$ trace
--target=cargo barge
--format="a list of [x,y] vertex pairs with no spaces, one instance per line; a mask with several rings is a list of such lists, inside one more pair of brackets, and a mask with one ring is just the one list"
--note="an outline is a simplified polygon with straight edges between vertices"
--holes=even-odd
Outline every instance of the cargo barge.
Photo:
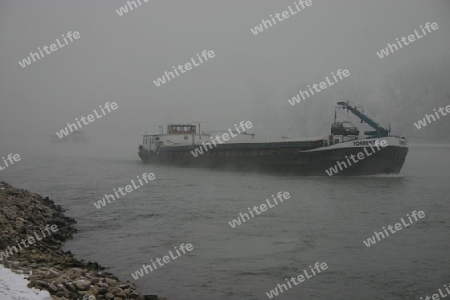
[[67,135],[60,138],[58,135],[52,135],[51,139],[51,143],[54,144],[89,144],[89,141],[84,132],[79,130],[75,130]]
[[[355,175],[396,174],[400,173],[408,152],[407,141],[406,137],[392,136],[390,131],[382,127],[354,106],[348,102],[338,102],[337,109],[344,109],[351,112],[374,129],[374,131],[366,131],[361,138],[358,129],[351,122],[334,122],[331,127],[331,134],[324,137],[301,139],[289,138],[270,141],[259,141],[255,139],[255,135],[244,132],[238,133],[230,140],[214,147],[210,144],[212,137],[220,132],[208,133],[200,132],[199,124],[169,124],[165,134],[162,128],[160,134],[143,135],[143,144],[139,146],[139,155],[143,162],[154,164],[163,164],[187,167],[201,167],[250,171],[270,171],[292,173],[303,175],[329,175],[326,171],[340,163],[347,161],[351,157],[355,157],[362,152],[370,155],[347,167],[339,169],[335,175]],[[200,154],[196,149],[204,149]],[[387,146],[380,148],[382,142]]]

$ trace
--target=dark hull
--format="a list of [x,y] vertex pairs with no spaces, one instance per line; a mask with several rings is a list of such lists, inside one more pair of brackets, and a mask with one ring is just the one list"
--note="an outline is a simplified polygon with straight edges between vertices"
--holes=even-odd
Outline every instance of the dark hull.
[[262,155],[251,155],[251,153],[243,151],[232,153],[228,156],[217,151],[211,150],[195,158],[189,150],[193,150],[193,148],[174,151],[173,149],[161,151],[157,154],[150,153],[144,150],[139,152],[139,155],[145,163],[173,165],[187,167],[202,167],[229,170],[274,172],[293,173],[302,175],[329,176],[326,171],[332,167],[336,166],[337,162],[347,161],[346,156],[349,158],[352,154],[356,156],[358,153],[366,151],[371,154],[356,163],[351,162],[345,168],[341,163],[341,168],[332,176],[341,175],[362,175],[385,174],[398,174],[401,170],[408,152],[408,147],[390,146],[379,150],[369,147],[358,147],[335,149],[326,149],[319,151],[299,151],[295,153],[271,153],[267,152]]

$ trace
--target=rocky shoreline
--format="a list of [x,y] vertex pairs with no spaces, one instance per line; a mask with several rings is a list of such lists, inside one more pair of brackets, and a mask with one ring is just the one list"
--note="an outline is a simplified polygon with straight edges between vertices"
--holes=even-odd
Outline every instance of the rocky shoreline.
[[65,299],[78,300],[121,300],[126,299],[149,300],[165,300],[154,295],[141,295],[134,284],[129,282],[122,282],[112,274],[103,270],[106,269],[96,263],[76,260],[71,252],[61,250],[63,242],[72,237],[77,231],[74,225],[76,221],[65,216],[62,208],[46,197],[20,189],[15,188],[1,181],[0,186],[0,263],[17,273],[30,274],[28,286],[49,291],[53,300]]

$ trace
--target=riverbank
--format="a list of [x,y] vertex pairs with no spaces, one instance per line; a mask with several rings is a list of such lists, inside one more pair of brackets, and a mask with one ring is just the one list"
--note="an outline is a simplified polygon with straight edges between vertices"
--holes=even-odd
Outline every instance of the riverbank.
[[96,263],[76,260],[71,252],[61,250],[62,243],[68,239],[72,238],[76,231],[74,219],[66,217],[62,208],[46,197],[20,189],[15,188],[1,181],[0,186],[0,264],[19,273],[28,274],[28,287],[33,288],[47,290],[54,300],[73,299],[121,300],[126,299],[149,300],[164,300],[154,295],[143,295],[138,292],[137,288],[133,283],[121,281],[111,273],[104,271],[104,268]]
[[0,264],[0,299],[5,300],[25,299],[40,300],[51,300],[51,296],[48,292],[44,290],[40,290],[32,288],[28,288],[28,280],[24,278],[26,276],[23,274],[17,274],[13,272],[9,269],[5,268]]

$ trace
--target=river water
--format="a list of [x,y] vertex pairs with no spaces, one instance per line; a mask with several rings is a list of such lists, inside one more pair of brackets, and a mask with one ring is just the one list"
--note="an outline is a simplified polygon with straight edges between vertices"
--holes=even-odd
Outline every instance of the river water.
[[[21,154],[22,160],[0,173],[0,179],[13,185],[48,196],[67,210],[65,214],[76,219],[79,233],[64,246],[79,258],[98,262],[121,279],[135,282],[144,293],[165,296],[170,300],[201,299],[268,299],[266,293],[292,276],[296,277],[316,262],[326,262],[328,269],[282,293],[277,299],[418,299],[433,294],[450,282],[449,235],[450,147],[433,145],[411,146],[402,174],[397,176],[335,177],[306,177],[266,174],[215,171],[203,169],[143,165],[137,157],[116,158],[76,155],[70,156],[52,153],[42,154]],[[100,209],[92,204],[117,187],[123,187],[145,172],[154,172],[156,179]],[[425,212],[424,218],[367,248],[363,242],[384,226],[393,225],[415,210]],[[193,250],[137,280],[130,275],[157,257],[161,258],[182,243],[192,243]],[[255,205],[263,204],[279,191],[290,192],[291,198],[234,228],[227,223]]]

